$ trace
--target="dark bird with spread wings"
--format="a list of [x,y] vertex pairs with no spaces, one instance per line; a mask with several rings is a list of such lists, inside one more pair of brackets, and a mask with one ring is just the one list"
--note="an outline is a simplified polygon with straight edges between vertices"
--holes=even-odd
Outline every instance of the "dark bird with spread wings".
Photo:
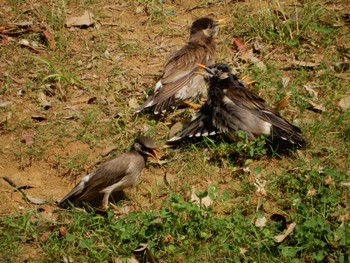
[[157,148],[155,142],[147,137],[141,137],[136,139],[130,151],[122,154],[116,158],[105,163],[98,167],[95,171],[84,177],[81,180],[58,204],[61,207],[65,207],[69,202],[76,205],[84,201],[93,201],[99,194],[103,194],[103,198],[102,205],[104,209],[108,209],[108,203],[110,194],[124,189],[133,185],[139,178],[142,171],[145,167],[146,160],[148,156],[154,158],[159,162],[156,152]]
[[168,141],[170,143],[191,137],[198,137],[212,135],[218,133],[222,133],[228,137],[233,141],[237,139],[237,133],[239,130],[244,131],[246,135],[249,139],[254,140],[261,135],[265,135],[272,138],[273,140],[277,139],[302,147],[306,146],[309,143],[302,137],[300,129],[281,117],[277,110],[267,105],[263,99],[248,89],[231,72],[227,64],[216,64],[208,68],[203,65],[200,66],[207,71],[208,93],[208,100],[192,120],[186,129],[175,136]]
[[206,94],[206,87],[204,77],[195,73],[199,71],[205,72],[202,68],[198,67],[198,63],[203,64],[208,66],[214,63],[214,57],[216,45],[215,40],[219,27],[217,23],[222,22],[219,20],[216,22],[210,18],[204,17],[194,21],[191,27],[190,36],[188,43],[170,57],[165,65],[162,77],[156,85],[153,95],[150,96],[136,112],[137,114],[146,108],[150,108],[155,115],[164,113],[170,109],[175,107],[181,102],[188,100],[193,101]]

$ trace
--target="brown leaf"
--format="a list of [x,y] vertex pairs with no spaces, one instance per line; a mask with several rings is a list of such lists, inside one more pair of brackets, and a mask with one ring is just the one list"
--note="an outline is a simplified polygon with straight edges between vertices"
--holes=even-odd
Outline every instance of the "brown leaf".
[[66,26],[68,27],[72,27],[73,26],[85,28],[93,25],[94,24],[92,12],[85,10],[83,15],[78,17],[73,17],[67,18],[66,22]]
[[[234,36],[233,38],[232,36],[231,44],[236,46],[237,47],[242,59],[245,61],[249,61],[252,58],[253,54],[253,48],[248,48],[246,44],[242,41],[240,37],[238,37]],[[252,62],[255,64],[253,61]]]
[[63,226],[62,225],[59,229],[59,235],[61,236],[65,236],[68,232],[67,228]]
[[311,106],[309,107],[308,108],[308,109],[316,112],[317,113],[321,113],[326,111],[326,109],[322,104],[318,104],[310,100],[308,100],[308,101]]
[[54,48],[56,44],[55,41],[54,37],[50,31],[49,29],[45,30],[43,32],[44,37],[46,38],[47,42],[48,43],[50,48]]
[[38,100],[40,104],[44,109],[44,110],[48,110],[51,106],[51,102],[48,101],[46,96],[43,92],[39,92],[38,95]]
[[266,226],[267,220],[265,216],[264,216],[260,218],[258,218],[256,219],[255,224],[256,227],[262,228]]
[[182,122],[178,122],[174,124],[171,128],[169,132],[169,138],[172,138],[179,132],[183,129],[183,124]]
[[280,110],[284,109],[288,106],[290,97],[291,96],[287,95],[278,103],[278,110]]
[[318,92],[317,92],[313,89],[311,84],[308,84],[303,86],[307,92],[308,92],[311,97],[319,98],[318,97]]
[[349,109],[350,107],[350,96],[346,96],[348,97],[345,97],[339,101],[339,104],[338,104],[342,111],[345,111]]
[[111,146],[109,147],[108,147],[101,152],[100,155],[103,157],[105,157],[118,148],[115,146]]
[[21,142],[26,143],[24,144],[29,145],[33,144],[34,139],[32,134],[26,133],[27,134],[23,134],[22,137]]
[[139,105],[136,98],[131,98],[128,102],[128,104],[131,109],[135,109],[139,108]]
[[[252,55],[252,49],[250,54],[250,52],[244,55],[248,57],[248,61],[249,60],[255,65],[262,71],[266,71],[266,69],[267,69],[265,64],[259,59]],[[244,59],[243,55],[242,58]]]
[[333,182],[333,181],[332,177],[327,175],[327,176],[324,177],[324,184],[327,186],[331,185]]
[[292,233],[296,225],[296,223],[291,223],[288,227],[284,234],[280,235],[278,235],[273,238],[275,242],[279,243],[283,242],[286,238],[287,237]]
[[26,195],[27,199],[32,203],[35,204],[40,205],[45,203],[45,200],[40,198],[29,196],[31,195]]
[[294,59],[291,63],[294,65],[302,67],[311,68],[317,67],[320,63],[318,62],[310,62],[295,60]]

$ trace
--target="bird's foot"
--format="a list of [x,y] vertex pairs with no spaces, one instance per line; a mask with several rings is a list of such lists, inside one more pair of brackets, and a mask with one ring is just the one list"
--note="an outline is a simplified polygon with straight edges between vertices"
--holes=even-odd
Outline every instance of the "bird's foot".
[[241,80],[244,85],[247,86],[251,85],[257,81],[253,80],[250,80],[250,75],[246,75],[242,77]]

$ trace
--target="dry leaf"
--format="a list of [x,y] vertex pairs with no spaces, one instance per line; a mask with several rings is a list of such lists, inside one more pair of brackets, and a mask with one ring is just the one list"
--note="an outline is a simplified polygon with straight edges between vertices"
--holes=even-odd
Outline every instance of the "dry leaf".
[[179,132],[183,129],[183,124],[182,122],[178,122],[174,124],[171,128],[169,132],[169,138],[172,138]]
[[38,95],[38,100],[40,104],[44,109],[44,110],[48,110],[51,106],[51,102],[48,101],[46,96],[43,92],[39,92]]
[[278,103],[278,110],[280,110],[284,109],[288,106],[290,97],[291,96],[287,95]]
[[139,105],[136,98],[131,98],[128,103],[129,107],[132,109],[138,109],[139,107]]
[[308,85],[304,85],[305,90],[308,92],[311,97],[319,98],[318,97],[318,92],[317,92],[312,88],[311,84],[306,84]]
[[231,44],[236,46],[237,47],[242,59],[245,61],[249,61],[253,55],[253,48],[247,48],[247,47],[243,41],[242,41],[240,37],[236,37],[234,36],[231,41]]
[[332,177],[331,177],[327,175],[327,176],[324,177],[324,184],[327,186],[331,185],[333,182],[333,181]]
[[115,146],[111,146],[109,147],[108,147],[101,152],[100,154],[102,157],[106,157],[108,155],[113,151],[117,149],[117,147]]
[[294,65],[302,67],[311,68],[317,67],[320,63],[316,62],[310,62],[295,60],[294,59],[291,63]]
[[258,227],[262,228],[266,226],[267,220],[265,216],[264,216],[260,218],[257,218],[255,222],[255,226]]
[[45,202],[46,201],[40,198],[33,197],[29,195],[26,195],[27,199],[32,203],[38,205],[44,204]]
[[285,88],[287,87],[291,79],[288,77],[283,78],[281,79],[282,87]]
[[350,96],[348,96],[344,98],[339,101],[339,104],[338,104],[342,111],[346,111],[347,110],[350,108]]
[[315,190],[312,186],[308,189],[307,196],[311,197],[315,195],[317,192],[316,188]]
[[346,187],[350,186],[350,181],[346,182],[344,182],[344,181],[339,184],[342,186],[348,186]]
[[308,101],[311,106],[309,107],[308,108],[308,109],[313,111],[317,113],[321,113],[326,111],[325,107],[321,104],[318,104],[310,100],[308,100]]
[[94,24],[92,12],[85,10],[83,15],[78,17],[73,17],[67,18],[66,22],[66,26],[69,27],[75,26],[78,27],[83,27],[85,28],[93,25]]
[[49,29],[45,30],[43,32],[44,37],[46,38],[47,42],[48,43],[50,48],[54,48],[56,43],[55,42],[54,36],[52,34]]
[[250,61],[255,65],[262,71],[266,71],[267,68],[265,64],[259,59],[253,56],[250,56]]
[[26,143],[24,144],[29,145],[33,144],[34,138],[33,140],[33,135],[28,133],[24,134],[22,136],[21,142]]
[[284,241],[286,237],[290,235],[293,231],[296,225],[296,223],[291,223],[288,227],[284,234],[276,236],[273,238],[275,242],[280,243]]

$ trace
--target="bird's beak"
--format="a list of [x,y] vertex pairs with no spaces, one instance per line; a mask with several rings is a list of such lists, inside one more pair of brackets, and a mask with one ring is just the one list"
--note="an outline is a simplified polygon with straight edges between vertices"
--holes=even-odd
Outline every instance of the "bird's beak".
[[205,70],[211,75],[215,75],[215,73],[210,69],[204,65],[202,64],[198,64],[199,67],[204,69]]
[[152,151],[149,155],[156,160],[159,165],[161,165],[159,158],[157,154],[157,152],[160,150],[158,148],[154,148],[153,150],[152,148]]

